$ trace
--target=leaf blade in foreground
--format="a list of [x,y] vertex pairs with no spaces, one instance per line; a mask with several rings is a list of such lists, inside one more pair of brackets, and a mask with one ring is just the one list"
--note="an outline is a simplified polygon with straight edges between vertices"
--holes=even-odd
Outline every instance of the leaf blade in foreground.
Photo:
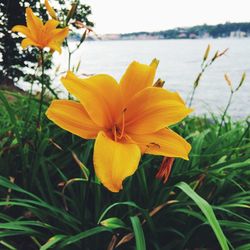
[[201,210],[207,219],[215,234],[220,245],[223,250],[227,250],[229,249],[226,238],[215,215],[212,208],[206,200],[205,200],[196,193],[188,184],[184,182],[181,182],[176,185],[176,187],[178,187],[180,189],[193,200],[196,204]]

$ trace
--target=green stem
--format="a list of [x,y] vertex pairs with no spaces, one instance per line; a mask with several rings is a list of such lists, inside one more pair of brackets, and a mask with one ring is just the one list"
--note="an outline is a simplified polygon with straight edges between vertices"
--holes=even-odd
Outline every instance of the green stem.
[[209,66],[211,66],[214,61],[215,60],[210,60],[210,61],[205,64],[204,64],[205,62],[203,61],[201,65],[201,70],[198,76],[199,76],[199,78],[197,77],[198,82],[196,83],[195,81],[196,85],[194,85],[191,95],[190,100],[188,106],[191,107],[193,101],[196,88],[197,88],[201,78]]
[[188,106],[189,107],[191,107],[194,96],[196,88],[197,87],[193,87],[193,88],[190,99]]
[[41,127],[41,118],[42,108],[44,97],[45,88],[44,79],[44,67],[45,69],[44,60],[44,53],[42,49],[40,50],[41,60],[41,64],[42,70],[41,81],[42,87],[40,101],[38,116],[37,127],[39,130]]
[[71,56],[72,54],[69,50],[68,63],[68,71],[70,71],[71,67]]
[[[25,126],[23,128],[25,131],[22,133],[24,134],[28,125],[29,120],[29,116],[32,104],[31,106],[31,103],[33,90],[34,80],[33,78],[31,82],[31,87],[29,92],[28,101],[28,106],[27,111],[24,117],[25,117]],[[34,79],[35,78],[38,67],[38,65],[35,70],[33,77],[34,75]]]
[[220,135],[223,123],[224,123],[225,117],[227,113],[229,107],[230,107],[232,99],[234,93],[232,90],[226,107],[222,116],[221,122],[220,125],[218,132],[218,136]]
[[[72,54],[69,49],[68,63],[68,71],[70,71],[71,67],[71,58]],[[68,98],[70,101],[71,98],[70,93],[68,93]]]
[[[70,71],[71,67],[71,57],[73,53],[71,52],[69,46],[67,38],[66,40],[66,44],[68,51],[68,71]],[[68,99],[70,100],[71,99],[70,94],[69,92],[68,94]]]

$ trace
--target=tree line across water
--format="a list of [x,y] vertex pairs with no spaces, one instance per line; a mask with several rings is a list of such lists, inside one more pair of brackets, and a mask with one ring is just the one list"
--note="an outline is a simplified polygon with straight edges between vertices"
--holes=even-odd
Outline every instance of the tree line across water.
[[243,32],[239,35],[244,36],[250,36],[250,22],[234,23],[227,22],[225,24],[211,25],[204,24],[186,28],[178,28],[161,31],[153,32],[137,32],[131,33],[121,34],[121,38],[124,39],[134,37],[134,38],[142,36],[148,36],[157,37],[161,39],[177,39],[194,38],[211,37],[213,38],[228,37],[232,36],[232,32]]

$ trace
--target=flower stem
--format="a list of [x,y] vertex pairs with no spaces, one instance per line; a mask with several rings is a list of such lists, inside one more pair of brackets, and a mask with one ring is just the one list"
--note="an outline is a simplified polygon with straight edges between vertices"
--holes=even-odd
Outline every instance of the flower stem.
[[220,125],[218,132],[218,136],[220,135],[223,123],[224,123],[225,117],[227,113],[229,107],[230,107],[232,99],[234,93],[232,90],[226,107],[222,116],[221,122]]
[[41,118],[42,108],[44,96],[45,89],[44,78],[44,71],[45,67],[44,62],[44,54],[43,49],[40,50],[41,60],[41,65],[42,69],[41,80],[42,87],[40,101],[38,116],[37,125],[37,129],[41,129]]
[[193,88],[190,99],[188,106],[189,107],[191,107],[193,100],[196,88],[197,87],[193,87]]
[[[72,70],[71,69],[71,59],[73,52],[70,51],[72,50],[70,50],[67,38],[66,39],[66,44],[68,51],[68,71]],[[68,94],[68,99],[70,100],[71,99],[70,94],[69,92]]]

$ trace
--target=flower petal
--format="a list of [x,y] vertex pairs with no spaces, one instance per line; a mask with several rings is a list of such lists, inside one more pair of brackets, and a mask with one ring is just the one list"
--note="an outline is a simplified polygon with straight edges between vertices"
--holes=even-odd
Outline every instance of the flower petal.
[[13,27],[12,30],[14,32],[19,32],[26,36],[27,37],[31,36],[30,35],[30,32],[28,28],[25,26],[21,25],[17,25]]
[[69,33],[69,29],[67,26],[66,28],[60,29],[55,29],[51,31],[51,41],[55,41],[61,44],[62,44],[63,41],[68,34]]
[[55,29],[57,29],[55,28],[59,25],[59,21],[57,21],[53,19],[52,20],[48,20],[45,24],[44,27],[46,32],[49,32]]
[[135,142],[140,146],[142,153],[157,155],[160,155],[168,157],[177,157],[182,158],[188,160],[188,155],[191,149],[191,145],[184,139],[179,135],[173,131],[169,129],[165,128],[158,131],[152,134],[138,135],[133,135],[131,134],[129,135],[132,139]]
[[61,55],[62,50],[61,47],[61,43],[54,41],[50,41],[52,42],[48,43],[47,47],[48,47],[54,51],[58,51]]
[[106,188],[113,192],[118,192],[122,187],[122,183],[125,178],[132,175],[136,170],[138,166],[140,160],[141,154],[139,147],[135,144],[128,144],[112,141],[104,132],[100,131],[98,135],[95,143],[94,150],[94,164],[95,172],[97,176]]
[[75,76],[72,72],[68,72],[66,77],[62,78],[62,82],[68,91],[80,100],[81,103],[85,108],[92,120],[97,124],[102,127],[111,128],[118,119],[118,118],[122,116],[123,109],[120,88],[115,79],[110,76],[106,75],[98,75],[84,79],[81,79]]
[[29,46],[33,46],[40,47],[40,45],[36,43],[36,42],[29,38],[26,38],[22,40],[21,45],[23,49],[27,48]]
[[101,128],[96,125],[90,118],[84,108],[81,104],[73,101],[65,100],[54,100],[51,104],[46,113],[47,117],[60,127],[66,130],[83,138],[88,139],[92,139],[96,137]]
[[178,122],[188,115],[192,110],[186,107],[183,101],[177,93],[171,92],[161,88],[152,87],[148,87],[139,92],[128,104],[125,115],[126,122],[125,124],[126,132],[134,134],[146,134],[155,132],[170,125],[174,124]]
[[40,34],[43,28],[43,25],[42,20],[35,15],[34,14],[31,8],[26,8],[26,17],[27,27],[29,28],[30,32],[33,36],[34,37],[39,38],[39,34]]
[[126,102],[130,100],[136,93],[147,87],[152,86],[156,71],[159,61],[155,59],[154,59],[150,65],[142,64],[135,61],[130,64],[125,73],[122,77],[120,81],[120,84],[124,99]]

